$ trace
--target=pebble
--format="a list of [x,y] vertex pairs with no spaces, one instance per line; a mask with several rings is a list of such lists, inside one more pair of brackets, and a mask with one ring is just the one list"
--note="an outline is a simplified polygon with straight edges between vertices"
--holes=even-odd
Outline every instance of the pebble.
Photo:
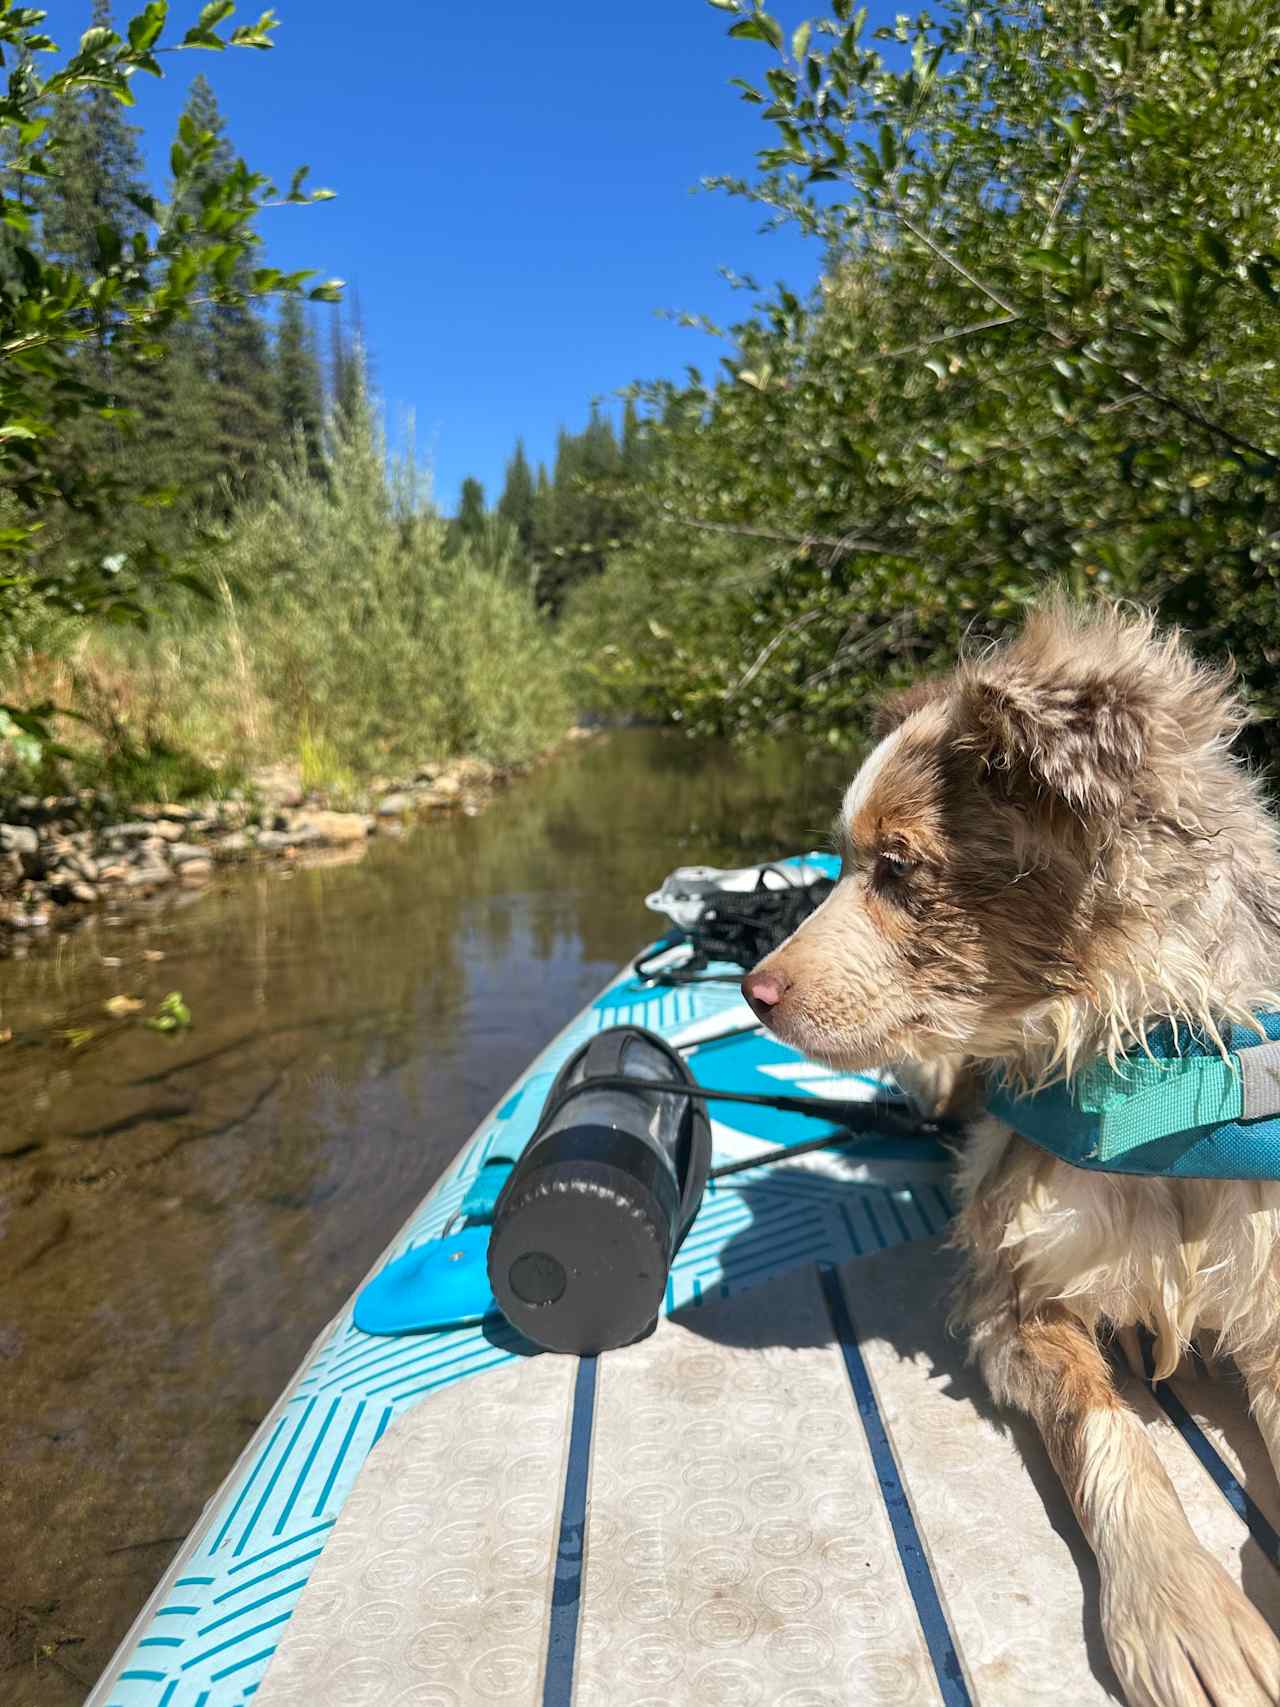
[[213,870],[213,863],[211,859],[198,857],[186,861],[178,868],[180,879],[184,884],[199,884],[209,880]]
[[36,831],[28,826],[4,824],[0,824],[0,852],[34,856],[38,850],[38,836]]
[[153,863],[146,863],[129,871],[124,880],[126,888],[161,887],[174,881],[174,873],[167,864]]
[[161,820],[187,822],[199,817],[199,808],[171,803],[160,803],[138,808],[138,816]]
[[292,822],[285,844],[338,846],[365,840],[373,827],[373,821],[361,814],[321,810],[312,810],[297,814]]
[[98,895],[96,887],[79,876],[74,870],[64,869],[53,874],[46,884],[51,899],[63,905],[73,902],[90,903],[96,902]]
[[413,797],[405,792],[394,792],[385,796],[379,803],[376,810],[379,817],[398,817],[412,811],[415,803]]
[[40,929],[48,925],[50,916],[47,910],[39,908],[33,908],[26,912],[16,911],[9,914],[7,922],[11,927],[20,930]]

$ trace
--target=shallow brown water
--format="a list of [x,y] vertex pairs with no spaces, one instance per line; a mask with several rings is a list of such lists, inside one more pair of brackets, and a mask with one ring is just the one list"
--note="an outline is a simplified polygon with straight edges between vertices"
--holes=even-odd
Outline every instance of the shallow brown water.
[[[823,842],[848,762],[787,745],[750,756],[638,730],[584,745],[508,790],[480,816],[427,822],[402,841],[376,841],[361,864],[240,874],[182,909],[98,921],[22,961],[0,964],[0,1026],[14,1035],[0,1050],[0,1561],[0,1700],[46,1707],[81,1702],[174,1551],[295,1366],[469,1133],[531,1057],[660,926],[640,900],[677,863],[740,864]],[[143,997],[150,1012],[170,990],[181,990],[195,1018],[191,1031],[169,1038],[105,1016],[102,1004],[117,993]],[[65,1032],[95,1031],[74,1049]]]

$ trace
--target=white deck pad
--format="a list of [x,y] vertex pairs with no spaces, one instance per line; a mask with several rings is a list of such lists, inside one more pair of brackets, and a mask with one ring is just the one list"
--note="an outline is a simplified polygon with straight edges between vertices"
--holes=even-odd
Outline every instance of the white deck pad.
[[[677,1312],[644,1342],[593,1361],[537,1355],[429,1397],[394,1423],[369,1457],[255,1698],[258,1707],[718,1707],[1014,1707],[1040,1702],[1082,1707],[1120,1700],[1097,1626],[1097,1573],[1033,1429],[994,1411],[943,1319],[952,1257],[919,1242],[850,1262],[840,1272],[800,1269],[757,1288]],[[1280,1622],[1280,1578],[1272,1562],[1280,1498],[1235,1386],[1226,1381],[1207,1394],[1197,1382],[1163,1389],[1161,1404],[1138,1382],[1130,1386],[1198,1535],[1275,1623]]]
[[361,1707],[394,1702],[399,1707],[460,1707],[460,1703],[534,1702],[545,1650],[576,1363],[570,1359],[540,1355],[476,1381],[451,1386],[397,1420],[369,1455],[255,1698],[282,1707]]

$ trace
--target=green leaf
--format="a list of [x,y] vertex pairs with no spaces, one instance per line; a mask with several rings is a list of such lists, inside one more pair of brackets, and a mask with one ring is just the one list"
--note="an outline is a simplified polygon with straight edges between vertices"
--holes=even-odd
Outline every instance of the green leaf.
[[123,237],[119,230],[107,223],[100,223],[94,228],[101,266],[106,270],[114,266],[120,261],[123,249]]
[[129,22],[127,34],[130,46],[136,53],[145,54],[154,46],[163,29],[167,13],[166,0],[151,0],[142,13]]
[[342,300],[342,292],[345,286],[345,281],[340,279],[331,279],[313,288],[307,292],[307,299],[312,301],[327,302],[337,302]]
[[783,45],[783,34],[780,26],[768,13],[758,12],[752,16],[744,19],[730,27],[729,36],[764,41],[780,52]]
[[1270,268],[1261,261],[1255,260],[1246,265],[1246,274],[1257,290],[1267,298],[1273,305],[1280,306],[1280,297],[1271,281]]
[[792,52],[794,59],[798,62],[803,61],[807,53],[812,32],[812,23],[807,21],[800,24],[795,31],[792,38]]
[[1231,265],[1231,254],[1228,244],[1218,232],[1206,229],[1199,234],[1198,246],[1203,256],[1212,264],[1225,271]]
[[243,25],[236,28],[229,38],[231,45],[252,47],[261,50],[268,50],[274,45],[271,38],[271,32],[279,27],[279,21],[271,9],[262,14],[255,25]]
[[765,31],[766,38],[777,51],[781,52],[783,48],[783,33],[780,25],[767,13],[761,12],[757,15]]
[[198,17],[196,28],[203,30],[211,30],[233,13],[235,9],[235,0],[209,0],[208,4],[204,5]]
[[107,48],[118,42],[119,38],[112,29],[98,25],[86,31],[81,38],[78,51],[79,56],[96,58],[101,56]]
[[708,0],[709,5],[721,10],[733,13],[739,12],[741,8],[740,0]]
[[181,993],[175,991],[168,994],[159,1005],[156,1013],[144,1022],[147,1028],[161,1033],[170,1034],[190,1027],[192,1023],[192,1015]]
[[1024,264],[1036,271],[1042,272],[1058,278],[1069,278],[1073,276],[1073,270],[1070,260],[1058,251],[1042,248],[1034,248],[1022,252],[1022,259]]
[[13,258],[22,277],[22,281],[30,294],[34,294],[42,289],[44,275],[40,262],[34,253],[24,246],[16,245],[13,250]]

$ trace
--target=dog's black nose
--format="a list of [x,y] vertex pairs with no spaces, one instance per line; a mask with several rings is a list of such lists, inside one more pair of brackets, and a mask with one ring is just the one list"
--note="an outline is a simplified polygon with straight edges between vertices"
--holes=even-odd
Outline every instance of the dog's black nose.
[[780,972],[753,971],[743,979],[741,989],[744,997],[759,1019],[767,1025],[771,1022],[773,1011],[781,1001],[791,982]]

